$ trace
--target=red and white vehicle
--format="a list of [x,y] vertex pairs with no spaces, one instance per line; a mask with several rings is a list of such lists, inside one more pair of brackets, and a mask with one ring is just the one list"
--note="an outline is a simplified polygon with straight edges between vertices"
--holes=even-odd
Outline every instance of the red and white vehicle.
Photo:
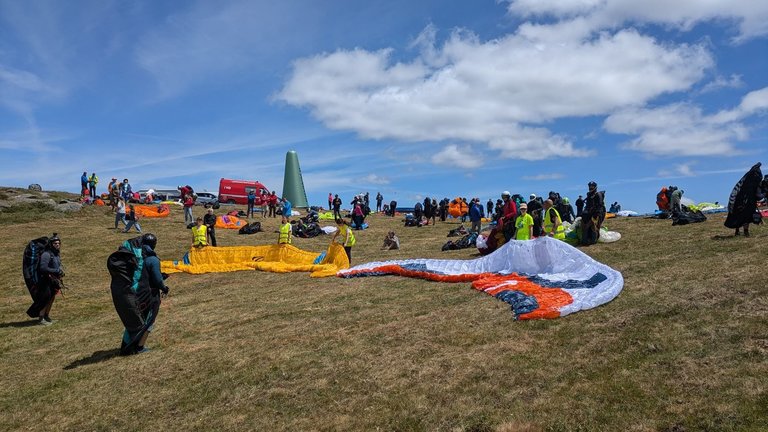
[[219,203],[238,204],[246,205],[248,193],[252,190],[255,191],[257,197],[264,193],[270,194],[270,192],[263,184],[257,181],[243,180],[238,180],[221,178],[220,181],[218,199]]

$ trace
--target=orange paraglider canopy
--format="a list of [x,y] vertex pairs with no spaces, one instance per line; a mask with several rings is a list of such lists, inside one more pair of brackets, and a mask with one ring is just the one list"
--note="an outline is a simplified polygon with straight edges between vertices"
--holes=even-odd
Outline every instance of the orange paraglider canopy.
[[456,218],[460,217],[468,213],[468,207],[466,202],[462,198],[458,197],[449,203],[448,211],[450,215]]

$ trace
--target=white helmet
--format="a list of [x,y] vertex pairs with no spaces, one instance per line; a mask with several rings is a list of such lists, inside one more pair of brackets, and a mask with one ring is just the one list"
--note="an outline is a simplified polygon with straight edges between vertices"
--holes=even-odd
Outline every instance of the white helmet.
[[505,196],[511,196],[511,193],[508,191],[503,191],[501,195],[502,197]]

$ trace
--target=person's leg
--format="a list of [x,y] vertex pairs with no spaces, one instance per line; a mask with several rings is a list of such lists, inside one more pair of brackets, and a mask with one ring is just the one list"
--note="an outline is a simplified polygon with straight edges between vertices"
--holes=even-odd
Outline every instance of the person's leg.
[[114,228],[117,230],[120,219],[120,214],[118,213],[116,213],[115,216]]
[[41,318],[43,318],[47,321],[51,322],[49,315],[56,297],[56,293],[52,290],[50,299],[40,314]]
[[746,223],[742,226],[744,233],[745,238],[750,236],[749,229],[750,222]]
[[135,221],[134,224],[138,233],[141,233],[142,231],[140,225],[138,221]]
[[129,232],[131,228],[135,223],[135,221],[131,220],[130,222],[129,220],[124,230],[122,231],[125,233]]
[[351,246],[345,246],[344,248],[350,264],[351,266]]
[[217,246],[216,238],[215,233],[215,228],[212,227],[208,229],[208,233],[210,237],[210,244],[215,247]]

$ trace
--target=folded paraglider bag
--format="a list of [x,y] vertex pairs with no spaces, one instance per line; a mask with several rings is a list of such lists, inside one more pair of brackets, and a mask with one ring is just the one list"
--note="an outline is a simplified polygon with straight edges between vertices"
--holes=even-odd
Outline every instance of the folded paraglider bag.
[[462,236],[467,234],[467,232],[466,228],[462,225],[459,226],[459,227],[449,231],[447,237],[455,237]]
[[455,241],[449,241],[442,246],[442,251],[463,249],[475,246],[477,238],[477,233],[471,233]]
[[692,223],[703,222],[707,220],[706,216],[702,212],[698,211],[693,212],[689,211],[685,211],[677,212],[678,211],[672,213],[673,226],[678,225],[684,225]]
[[239,230],[239,234],[253,234],[262,231],[261,224],[260,222],[256,221],[244,226]]

